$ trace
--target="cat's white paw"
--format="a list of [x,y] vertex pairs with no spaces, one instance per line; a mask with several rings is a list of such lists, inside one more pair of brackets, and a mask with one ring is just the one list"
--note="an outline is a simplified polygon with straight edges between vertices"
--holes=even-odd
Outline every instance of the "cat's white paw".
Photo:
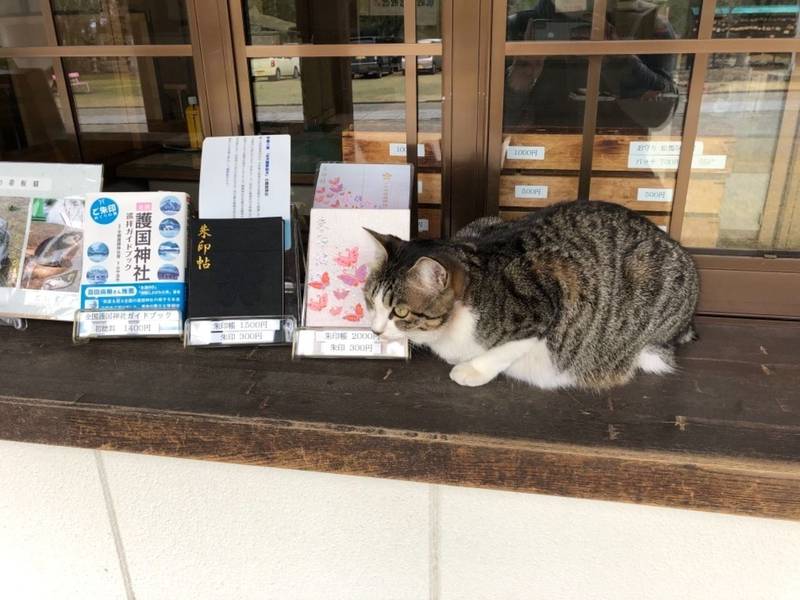
[[465,386],[474,387],[483,385],[495,378],[496,374],[486,373],[477,369],[469,362],[463,362],[454,366],[450,373],[450,378],[460,385]]

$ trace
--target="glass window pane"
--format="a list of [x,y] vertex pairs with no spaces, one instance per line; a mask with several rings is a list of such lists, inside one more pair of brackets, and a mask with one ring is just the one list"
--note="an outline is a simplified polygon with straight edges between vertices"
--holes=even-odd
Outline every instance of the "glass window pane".
[[96,0],[53,0],[53,11],[60,45],[114,45],[137,44],[190,44],[189,30],[185,0],[116,0],[112,1]]
[[440,57],[421,57],[417,57],[418,115],[418,141],[422,146],[418,146],[417,169],[418,232],[420,237],[441,238],[441,199],[442,185],[441,162],[442,114],[442,79]]
[[739,0],[717,0],[713,29],[713,37],[729,38],[793,38],[798,36],[798,10],[800,6],[800,0],[760,0],[756,2],[743,3]]
[[800,249],[800,239],[790,231],[800,223],[800,197],[797,193],[798,173],[798,150],[796,136],[800,103],[800,84],[791,78],[791,55],[775,55],[765,62],[759,53],[709,56],[709,69],[705,84],[681,238],[684,245],[694,247],[762,251]]
[[250,67],[257,133],[286,133],[292,135],[292,174],[314,174],[319,161],[374,162],[405,162],[405,152],[400,152],[398,145],[405,142],[404,77],[401,72],[401,57],[341,57],[337,58],[269,58],[250,60]]
[[258,45],[290,44],[387,43],[404,42],[404,23],[402,2],[394,0],[244,0],[245,29],[248,43]]
[[47,45],[43,20],[39,7],[39,0],[6,0],[0,3],[0,47],[18,47],[41,46]]
[[591,31],[593,0],[508,0],[507,41],[517,41],[589,40]]
[[190,97],[197,97],[192,58],[108,57],[64,59],[65,67],[70,74],[72,95],[78,122],[80,140],[84,162],[103,162],[110,168],[107,174],[114,175],[113,168],[143,155],[158,153],[165,149],[189,149],[189,122],[186,111]]
[[501,209],[534,208],[577,198],[588,61],[584,57],[514,57],[506,60],[503,130],[503,160],[500,180],[499,201]]
[[677,166],[681,144],[688,87],[693,57],[689,55],[629,55],[604,58],[601,71],[596,133],[593,151],[593,168],[589,198],[622,204],[645,214],[665,227],[671,211]]
[[11,161],[80,162],[75,136],[68,133],[63,115],[69,115],[69,108],[64,98],[59,97],[55,79],[52,59],[17,58],[13,59],[0,59],[0,160]]
[[654,2],[644,1],[631,2],[627,0],[609,0],[606,15],[607,23],[605,33],[606,39],[661,39],[696,38],[701,0],[670,0]]
[[441,0],[417,0],[416,17],[416,31],[417,41],[421,42],[432,41],[441,42],[442,35],[441,12]]

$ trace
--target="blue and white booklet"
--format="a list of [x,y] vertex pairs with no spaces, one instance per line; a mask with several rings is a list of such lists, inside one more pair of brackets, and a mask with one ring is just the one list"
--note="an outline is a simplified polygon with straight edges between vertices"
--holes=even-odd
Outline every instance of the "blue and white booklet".
[[121,193],[89,194],[86,201],[85,235],[80,309],[88,310],[179,310],[183,314],[186,294],[185,269],[187,249],[188,197],[184,192],[133,192]]
[[79,291],[82,267],[84,211],[84,197],[86,193],[99,192],[102,188],[102,165],[0,162],[0,317],[47,319],[71,321],[80,305]]

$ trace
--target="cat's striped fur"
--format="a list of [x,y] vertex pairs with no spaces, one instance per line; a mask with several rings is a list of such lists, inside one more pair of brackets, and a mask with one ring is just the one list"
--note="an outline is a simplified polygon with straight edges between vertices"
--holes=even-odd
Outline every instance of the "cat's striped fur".
[[698,276],[691,257],[676,243],[646,219],[621,206],[600,202],[573,202],[550,207],[517,221],[505,222],[497,218],[480,219],[463,229],[452,240],[402,242],[394,238],[377,235],[387,252],[386,260],[371,273],[364,290],[373,313],[373,330],[389,337],[405,335],[413,342],[427,345],[455,366],[450,376],[463,385],[481,385],[501,372],[541,387],[578,386],[597,390],[628,382],[638,368],[653,373],[669,372],[674,366],[674,346],[693,339],[692,320],[698,297]]

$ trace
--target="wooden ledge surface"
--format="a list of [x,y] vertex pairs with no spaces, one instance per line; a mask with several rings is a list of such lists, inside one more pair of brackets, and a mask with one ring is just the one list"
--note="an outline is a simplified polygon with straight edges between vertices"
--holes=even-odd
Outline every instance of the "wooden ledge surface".
[[800,520],[800,322],[700,318],[698,324],[701,340],[679,351],[680,372],[667,377],[640,375],[631,385],[600,394],[573,391],[543,392],[502,378],[481,388],[461,388],[448,379],[449,366],[419,351],[411,361],[291,360],[289,348],[185,350],[177,340],[96,341],[73,347],[68,323],[32,322],[25,332],[0,327],[0,438],[12,440],[203,459],[650,504]]

